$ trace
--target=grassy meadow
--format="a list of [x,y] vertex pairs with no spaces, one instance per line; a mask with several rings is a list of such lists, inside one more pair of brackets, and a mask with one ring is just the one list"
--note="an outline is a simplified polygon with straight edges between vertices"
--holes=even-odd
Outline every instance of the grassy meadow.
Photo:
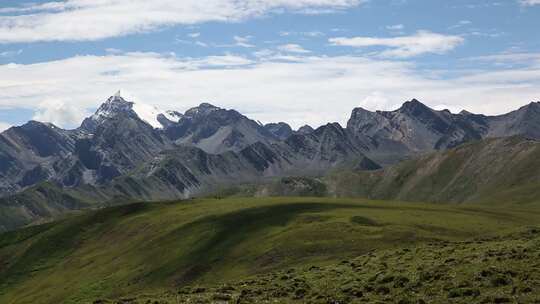
[[[505,246],[503,236],[515,235],[540,224],[540,208],[534,204],[506,207],[388,202],[356,199],[306,198],[251,198],[201,199],[162,203],[141,203],[109,208],[90,212],[51,223],[0,234],[0,303],[85,303],[123,299],[130,303],[160,301],[164,303],[204,302],[238,302],[238,295],[233,292],[208,294],[201,292],[200,298],[180,297],[178,293],[189,294],[193,286],[221,286],[252,279],[256,282],[282,282],[271,277],[288,270],[302,272],[297,276],[290,277],[310,282],[312,288],[323,281],[309,279],[309,269],[321,269],[322,273],[344,268],[348,274],[329,281],[345,286],[344,278],[354,278],[350,262],[359,259],[369,266],[368,257],[378,259],[372,271],[367,271],[357,279],[380,272],[380,263],[402,264],[411,259],[417,264],[426,260],[432,246],[443,244],[466,244],[481,239],[500,243],[482,243],[487,248]],[[303,297],[294,296],[297,288],[284,295],[277,303],[291,301],[303,302],[320,301],[327,303],[328,299],[320,295],[307,298],[308,289],[304,288]],[[408,260],[392,259],[392,251],[421,250],[421,254],[409,256]],[[280,299],[262,291],[258,297],[251,297],[253,302]],[[378,274],[371,284],[375,287],[382,274]],[[416,265],[408,263],[409,271]],[[522,242],[514,238],[508,242]],[[385,254],[391,255],[386,263]],[[441,257],[441,263],[448,257]]]

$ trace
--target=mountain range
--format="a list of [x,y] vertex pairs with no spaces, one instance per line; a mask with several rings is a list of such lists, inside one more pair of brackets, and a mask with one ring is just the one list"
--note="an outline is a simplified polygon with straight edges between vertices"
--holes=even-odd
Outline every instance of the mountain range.
[[382,172],[380,168],[393,167],[404,159],[413,159],[430,152],[447,150],[469,142],[498,137],[520,136],[530,139],[540,139],[540,102],[532,103],[505,115],[489,116],[465,112],[454,114],[447,110],[439,111],[430,108],[417,100],[408,101],[395,111],[370,111],[360,108],[354,109],[345,128],[337,123],[329,123],[315,129],[309,126],[294,130],[284,122],[263,125],[233,110],[224,109],[204,103],[183,113],[176,111],[159,111],[152,107],[127,101],[118,93],[108,99],[76,129],[65,130],[48,123],[31,121],[21,126],[11,128],[0,134],[0,229],[8,229],[77,209],[95,207],[132,200],[148,201],[187,198],[208,193],[218,188],[286,176],[324,176],[330,171],[346,170]]

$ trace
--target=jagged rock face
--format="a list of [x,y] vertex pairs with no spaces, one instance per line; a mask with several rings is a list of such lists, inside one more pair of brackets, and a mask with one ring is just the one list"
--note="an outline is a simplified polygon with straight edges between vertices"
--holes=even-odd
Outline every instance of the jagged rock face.
[[46,180],[55,174],[56,170],[55,164],[62,159],[68,157],[73,149],[78,133],[75,131],[67,131],[54,126],[54,125],[31,121],[22,126],[11,128],[0,135],[0,194],[11,193],[18,191],[27,186]]
[[315,130],[312,134],[318,138],[319,144],[319,149],[317,157],[321,160],[325,160],[331,162],[337,162],[340,158],[344,158],[350,155],[360,155],[361,151],[357,148],[348,135],[345,129],[343,129],[337,122],[332,124],[328,124]]
[[414,153],[451,148],[468,141],[481,139],[488,134],[490,126],[489,118],[464,112],[457,114],[453,114],[447,110],[437,111],[430,108],[415,99],[405,103],[399,110],[387,112],[382,111],[371,112],[361,108],[354,109],[347,127],[353,134],[367,136],[377,145],[382,142],[391,143],[404,146],[410,153]]
[[[79,129],[85,135],[77,140],[75,146],[72,157],[67,161],[70,165],[65,167],[62,175],[56,178],[62,185],[77,186],[83,184],[104,184],[119,176],[125,174],[153,158],[163,150],[172,147],[172,143],[158,130],[147,122],[142,120],[138,113],[134,111],[134,103],[125,100],[119,94],[109,98],[104,104],[99,107],[95,114],[85,120]],[[175,113],[163,114],[156,115],[156,119],[161,119],[172,124],[175,117],[180,117]]]
[[98,127],[104,122],[115,117],[116,116],[122,114],[131,117],[136,117],[137,115],[133,110],[133,102],[129,102],[119,96],[116,95],[109,98],[106,102],[101,105],[95,113],[90,117],[85,119],[82,124],[80,128],[82,130],[91,133],[95,132]]
[[207,103],[204,103],[199,106],[186,111],[184,115],[178,123],[169,125],[164,131],[168,138],[179,144],[196,146],[209,153],[219,154],[228,151],[238,151],[256,142],[263,142],[268,143],[279,138],[254,121],[233,110],[227,110],[216,107]]
[[51,124],[46,124],[34,121],[31,121],[22,126],[12,128],[3,133],[2,132],[2,137],[8,142],[15,153],[25,153],[32,154],[33,156],[43,158],[57,156],[59,157],[64,156],[72,150],[74,144],[75,132],[71,132],[60,129]]
[[287,124],[283,122],[278,122],[280,123],[273,123],[267,124],[263,127],[275,136],[280,139],[283,140],[287,138],[294,133],[291,127]]
[[121,113],[113,117],[109,118],[101,124],[94,130],[94,134],[90,138],[80,139],[77,143],[77,147],[75,155],[83,166],[83,174],[92,178],[84,182],[93,181],[99,184],[105,183],[118,176],[125,174],[134,169],[141,164],[150,160],[166,148],[172,147],[172,144],[159,132],[130,113]]

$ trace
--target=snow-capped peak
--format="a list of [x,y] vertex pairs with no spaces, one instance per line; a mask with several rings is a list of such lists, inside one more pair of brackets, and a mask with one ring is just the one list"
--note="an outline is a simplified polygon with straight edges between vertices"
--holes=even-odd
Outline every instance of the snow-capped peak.
[[106,102],[102,104],[90,119],[93,121],[92,125],[98,125],[106,119],[114,117],[120,113],[131,113],[131,115],[135,114],[140,119],[152,126],[153,128],[160,129],[169,124],[160,122],[159,117],[162,115],[169,121],[173,123],[179,122],[183,115],[175,111],[163,111],[154,106],[142,103],[135,103],[124,99],[121,95],[121,91],[118,91],[112,96],[108,98]]
[[121,112],[131,111],[133,103],[126,101],[119,95],[120,91],[116,94],[108,98],[106,102],[100,106],[96,112],[93,116],[94,119],[108,118],[112,117],[118,113]]

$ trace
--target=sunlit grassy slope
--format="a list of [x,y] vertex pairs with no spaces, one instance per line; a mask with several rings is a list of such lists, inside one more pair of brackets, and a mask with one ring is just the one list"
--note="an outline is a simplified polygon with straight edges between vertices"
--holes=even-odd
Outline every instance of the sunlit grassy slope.
[[45,225],[32,227],[0,235],[0,303],[85,303],[100,298],[115,298],[180,289],[186,286],[234,281],[295,267],[324,266],[360,256],[374,250],[387,250],[437,241],[463,241],[478,237],[491,237],[516,231],[539,222],[540,210],[532,205],[522,205],[506,208],[384,202],[355,199],[301,198],[235,198],[220,200],[195,200],[169,203],[135,204],[105,209]]

